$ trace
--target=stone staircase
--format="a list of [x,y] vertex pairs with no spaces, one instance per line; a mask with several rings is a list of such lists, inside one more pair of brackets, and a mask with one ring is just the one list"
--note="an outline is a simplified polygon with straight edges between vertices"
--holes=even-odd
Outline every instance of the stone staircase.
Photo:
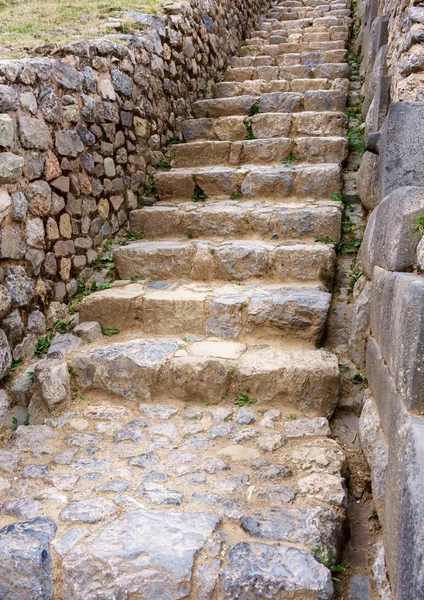
[[[336,562],[343,542],[346,468],[343,452],[331,437],[328,422],[338,401],[339,371],[337,356],[320,347],[329,310],[336,263],[334,246],[323,241],[340,240],[342,179],[341,164],[347,156],[345,104],[349,87],[346,45],[351,21],[346,2],[318,0],[283,0],[273,6],[214,88],[214,96],[193,103],[193,119],[183,122],[184,141],[170,147],[171,170],[156,171],[154,181],[159,201],[131,213],[131,232],[141,240],[114,247],[113,256],[119,279],[109,289],[91,294],[80,305],[79,320],[121,330],[113,341],[105,336],[72,352],[67,358],[84,394],[73,406],[73,412],[39,426],[20,427],[6,451],[20,456],[15,469],[43,464],[43,489],[35,474],[16,487],[19,498],[33,496],[59,528],[52,546],[63,589],[54,596],[68,600],[106,599],[277,599],[326,600],[334,597],[331,573],[323,563],[331,552]],[[36,454],[27,439],[41,434],[43,450]]]

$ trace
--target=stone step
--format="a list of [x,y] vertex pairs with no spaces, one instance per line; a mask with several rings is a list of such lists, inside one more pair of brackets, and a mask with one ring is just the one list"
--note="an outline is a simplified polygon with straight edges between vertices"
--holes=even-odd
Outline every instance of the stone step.
[[186,336],[216,336],[224,339],[265,341],[271,338],[301,340],[314,344],[321,339],[331,302],[331,294],[321,290],[319,286],[239,285],[232,284],[222,285],[189,284],[183,285],[161,282],[147,282],[120,286],[97,292],[86,297],[79,305],[80,322],[98,321],[103,328],[116,328],[121,331],[134,330],[140,335]]
[[184,120],[182,124],[182,130],[184,138],[187,142],[205,140],[236,141],[244,140],[246,135],[250,135],[249,128],[249,122],[252,127],[252,134],[257,138],[289,137],[294,138],[298,136],[345,136],[347,132],[348,120],[347,115],[340,111],[304,111],[293,114],[287,113],[262,113],[249,117],[250,122],[243,116],[233,116],[214,119],[208,118]]
[[344,162],[347,156],[348,148],[347,138],[341,137],[300,137],[298,138],[278,138],[243,140],[234,142],[218,141],[193,142],[188,144],[181,144],[173,145],[170,150],[171,164],[172,168],[180,168],[204,166],[229,165],[237,166],[247,164],[267,164],[290,161],[295,157],[297,163],[331,163]]
[[[324,52],[336,50],[346,50],[346,40],[316,39],[308,39],[308,35],[303,33],[304,41],[300,40],[283,42],[278,44],[278,57],[288,53],[291,54],[305,52],[322,51]],[[237,56],[232,59],[231,63],[232,67],[239,67],[260,66],[273,65],[275,56],[267,54],[263,49],[259,55],[250,55],[245,53],[245,56]],[[314,38],[327,38],[318,34],[314,34]]]
[[293,243],[273,243],[254,240],[245,240],[216,243],[208,241],[177,240],[133,242],[114,251],[113,255],[116,268],[121,279],[128,279],[138,277],[166,279],[190,279],[194,281],[233,280],[244,281],[248,279],[266,279],[270,282],[288,282],[300,281],[321,282],[329,288],[333,280],[335,265],[335,253],[333,248],[328,245],[320,243],[309,244]]
[[193,203],[182,202],[178,203],[159,203],[152,207],[146,207],[130,212],[131,231],[137,236],[162,237],[190,236],[195,239],[200,238],[247,238],[277,239],[281,241],[314,241],[318,238],[330,238],[336,241],[340,239],[341,219],[341,203],[297,204],[267,203],[235,200],[217,202]]
[[[291,54],[280,55],[274,58],[272,65],[277,68],[273,79],[290,82],[295,79],[326,79],[330,81],[337,79],[349,79],[349,65],[343,62],[324,62],[315,64],[312,57],[316,53],[310,52],[309,54],[311,58],[309,63],[298,64],[297,62],[291,62],[287,57],[297,57],[293,60],[299,61],[300,56]],[[232,89],[220,83],[215,85],[214,94],[217,97],[226,97],[220,89]],[[253,70],[253,75],[260,73],[265,67],[249,67]],[[231,71],[226,73],[226,79],[231,76]],[[253,79],[260,78],[253,76],[249,79]]]
[[96,347],[87,347],[73,353],[68,357],[78,378],[81,389],[95,389],[122,397],[129,401],[155,401],[166,395],[167,402],[174,398],[189,402],[217,402],[224,397],[236,397],[239,392],[257,399],[258,403],[271,403],[276,407],[286,407],[313,416],[331,417],[337,403],[339,383],[339,367],[337,357],[326,350],[306,349],[285,349],[273,344],[247,345],[242,343],[211,338],[198,342],[187,343],[181,338],[153,338],[130,339],[129,340]]
[[232,196],[240,194],[247,199],[276,199],[293,198],[330,199],[332,195],[341,193],[341,166],[334,164],[315,165],[304,163],[298,165],[294,162],[290,164],[281,164],[270,166],[248,165],[237,168],[220,166],[215,167],[176,169],[169,171],[160,171],[155,173],[154,180],[159,198],[163,200],[181,200],[198,201],[206,198],[217,199],[228,199]]
[[[255,79],[238,81],[224,81],[216,85],[214,89],[214,98],[228,98],[243,95],[251,95],[260,96],[265,93],[278,92],[291,92],[304,93],[309,90],[318,90],[341,89],[340,84],[341,80],[332,81],[324,78],[307,78],[301,79],[295,78],[290,80],[286,79]],[[272,77],[274,69],[279,71],[279,67],[260,67],[266,77]]]
[[194,118],[214,118],[239,115],[250,116],[256,112],[263,113],[275,112],[292,113],[303,111],[344,111],[346,105],[347,93],[339,89],[334,90],[309,90],[304,93],[286,92],[279,92],[265,93],[260,96],[244,95],[226,98],[207,99],[197,101],[191,106]]

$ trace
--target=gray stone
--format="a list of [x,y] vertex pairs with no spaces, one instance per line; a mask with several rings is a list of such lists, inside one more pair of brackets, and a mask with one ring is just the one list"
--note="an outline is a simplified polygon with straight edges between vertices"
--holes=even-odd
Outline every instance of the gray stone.
[[362,203],[368,210],[372,210],[377,206],[379,199],[378,191],[379,161],[378,155],[367,151],[363,155],[360,167],[357,176],[357,184],[359,196]]
[[32,423],[42,423],[45,417],[53,411],[67,410],[70,405],[71,396],[70,389],[70,377],[66,361],[47,358],[40,361],[35,365],[34,372],[34,377],[36,389],[29,407],[29,411]]
[[232,408],[230,408],[218,407],[220,408],[212,409],[209,411],[211,419],[214,421],[225,421],[231,418],[234,412]]
[[212,426],[209,431],[209,436],[213,439],[219,437],[227,437],[233,432],[238,430],[238,426],[233,423],[224,423],[218,424]]
[[29,92],[24,92],[20,94],[20,102],[21,106],[24,110],[29,112],[35,115],[37,111],[37,101],[33,93],[28,91]]
[[22,456],[19,454],[14,452],[10,452],[6,450],[0,450],[0,471],[11,474],[15,472],[18,468],[20,463],[22,460]]
[[10,225],[4,228],[0,236],[0,258],[11,258],[17,260],[24,258],[26,250],[26,242],[21,227],[14,225]]
[[281,416],[281,411],[280,411],[276,409],[272,409],[266,411],[263,418],[261,419],[260,424],[262,427],[271,428],[271,429],[275,428],[275,422],[279,420],[280,420]]
[[26,223],[25,232],[25,236],[27,245],[36,248],[44,248],[45,244],[45,234],[43,222],[41,218],[37,217],[36,218],[28,219]]
[[134,399],[142,397],[149,399],[152,392],[159,384],[162,370],[167,361],[183,342],[177,339],[140,339],[100,347],[72,357],[72,363],[76,372],[80,378],[80,383],[83,388],[92,387],[112,392],[127,398]]
[[88,343],[94,342],[102,336],[102,332],[101,327],[99,323],[94,321],[89,321],[78,324],[73,330],[73,334],[79,337],[84,341]]
[[[44,477],[44,482],[49,484],[62,491],[67,491],[71,490],[75,486],[79,479],[79,475],[65,474],[61,474],[58,473],[50,475]],[[57,462],[57,460],[54,461]]]
[[9,147],[13,146],[15,137],[15,128],[14,121],[9,115],[5,114],[0,114],[0,145],[2,148]]
[[18,222],[24,222],[26,217],[28,208],[28,204],[27,200],[25,196],[22,192],[15,192],[12,196],[12,214],[11,212],[12,219]]
[[24,173],[27,178],[31,181],[42,177],[44,166],[44,161],[42,155],[37,151],[26,153],[25,160],[25,164]]
[[293,438],[315,436],[329,436],[331,433],[328,421],[325,417],[318,417],[314,418],[301,418],[286,422],[284,426],[283,433],[286,438]]
[[236,413],[235,418],[236,423],[240,424],[245,425],[252,423],[256,421],[256,414],[254,410],[248,407],[242,407],[238,409]]
[[252,536],[273,541],[290,542],[307,546],[312,548],[318,546],[333,550],[335,556],[338,556],[342,535],[342,525],[340,516],[337,512],[327,508],[318,506],[300,508],[294,507],[273,509],[269,512],[254,515],[244,518],[241,523],[242,529]]
[[17,88],[11,86],[5,85],[0,85],[0,113],[6,113],[17,110],[19,107],[19,98]]
[[41,478],[47,475],[49,468],[47,465],[31,464],[26,464],[20,474],[20,477],[25,478]]
[[350,583],[349,587],[348,600],[370,600],[371,596],[371,587],[370,582],[368,576],[364,574],[360,574],[353,577]]
[[27,276],[24,268],[20,266],[10,267],[5,280],[5,284],[12,298],[12,306],[17,307],[22,307],[27,305],[32,299],[35,293],[35,284],[34,280]]
[[2,321],[2,326],[6,334],[10,344],[12,348],[23,339],[25,331],[24,325],[19,312],[16,308]]
[[21,178],[22,174],[22,170],[24,165],[24,161],[23,157],[9,152],[2,152],[0,155],[0,184],[9,183],[17,181]]
[[124,492],[132,485],[128,482],[119,480],[112,480],[108,482],[96,487],[96,491],[101,492],[112,492],[119,493]]
[[261,436],[257,441],[258,444],[261,449],[268,452],[272,452],[281,447],[285,443],[284,436],[280,433],[266,433]]
[[70,64],[64,61],[59,60],[55,60],[53,64],[53,76],[57,83],[64,87],[68,89],[75,90],[82,90],[83,74]]
[[41,111],[46,121],[53,123],[60,123],[62,120],[62,106],[59,98],[55,91],[51,88],[47,87],[42,90],[39,95],[38,100]]
[[219,559],[198,567],[195,579],[196,583],[196,592],[198,600],[210,600],[216,585],[221,565],[221,561]]
[[59,539],[52,542],[52,544],[55,550],[60,556],[64,556],[69,550],[85,536],[88,534],[88,529],[85,527],[74,527],[67,532]]
[[392,600],[392,596],[387,576],[385,560],[385,554],[383,541],[381,539],[373,545],[374,552],[374,561],[371,570],[372,575],[379,597],[383,600]]
[[103,498],[89,498],[78,502],[72,503],[65,507],[60,513],[59,518],[65,521],[76,522],[96,523],[103,521],[116,514],[116,507],[111,501]]
[[9,410],[9,398],[5,390],[0,390],[0,431],[3,426],[7,418]]
[[348,356],[352,361],[361,371],[365,366],[366,345],[370,327],[371,295],[371,285],[363,275],[355,284],[353,295],[354,299],[353,313],[351,319],[348,343]]
[[[192,583],[192,572],[195,559],[220,522],[219,516],[203,513],[195,513],[177,514],[144,510],[134,510],[113,521],[102,529],[74,547],[66,556],[63,562],[63,600],[85,600],[96,595],[101,588],[103,597],[117,597],[124,588],[128,594],[138,594],[142,588],[145,598],[181,598],[190,594]],[[114,576],[106,579],[103,574],[113,568]]]
[[266,93],[261,95],[259,102],[259,113],[278,113],[285,112],[289,113],[300,108],[302,99],[302,94],[291,92],[274,92],[270,93]]
[[202,469],[209,474],[214,474],[223,471],[230,470],[229,466],[226,462],[219,458],[214,457],[210,457],[203,460]]
[[33,519],[43,509],[43,505],[39,501],[33,500],[29,498],[22,498],[15,500],[10,500],[4,503],[1,509],[3,513],[15,516],[19,518],[29,519]]
[[140,455],[129,460],[129,465],[139,467],[144,469],[154,467],[162,464],[161,460],[155,452],[151,451],[151,452],[144,453]]
[[421,234],[416,226],[417,220],[424,212],[424,190],[419,187],[403,187],[395,190],[380,203],[370,216],[366,229],[360,252],[362,268],[369,278],[371,278],[373,269],[376,265],[391,271],[403,271],[411,267],[416,261],[417,246],[421,239]]
[[200,408],[194,407],[188,407],[184,409],[183,416],[184,419],[195,420],[199,420],[202,418],[203,412]]
[[379,188],[380,200],[393,192],[397,188],[407,186],[424,186],[424,160],[422,149],[424,142],[424,130],[422,126],[424,115],[424,102],[392,102],[381,134],[380,151],[380,184]]
[[20,138],[22,146],[27,149],[34,149],[47,150],[50,146],[51,142],[51,138],[49,130],[45,122],[39,119],[21,116],[19,116],[18,119]]
[[372,283],[371,302],[371,332],[380,349],[382,357],[406,406],[410,410],[421,411],[423,406],[424,365],[424,278],[417,275],[406,273],[392,273],[376,267]]
[[6,190],[2,190],[1,192],[0,190],[0,224],[9,213],[10,207],[12,202],[9,194]]
[[61,334],[57,333],[54,338],[52,343],[46,355],[50,358],[65,358],[69,354],[75,350],[76,350],[83,344],[83,340],[79,337],[70,333]]
[[359,423],[359,433],[362,448],[368,463],[370,467],[374,502],[377,508],[381,520],[384,521],[384,503],[386,492],[386,473],[388,462],[388,444],[381,426],[380,418],[372,397],[368,397],[365,401],[362,411]]
[[31,425],[26,426],[21,425],[17,428],[12,439],[11,449],[21,452],[23,451],[30,452],[33,457],[37,459],[54,453],[55,449],[55,441],[60,435],[47,425]]
[[2,285],[0,283],[0,319],[2,319],[8,315],[10,311],[11,307],[12,299],[10,294],[6,288]]
[[97,444],[102,440],[102,436],[95,434],[84,434],[81,433],[77,434],[72,434],[66,437],[64,441],[65,441],[67,445],[72,446],[82,447],[89,446]]
[[344,479],[336,475],[332,475],[327,473],[314,473],[302,478],[298,480],[298,488],[301,493],[320,500],[331,505],[347,507],[347,490],[345,484]]
[[179,490],[174,490],[160,486],[156,484],[148,484],[140,486],[139,490],[148,501],[153,504],[165,504],[180,505],[182,501],[182,494]]
[[21,343],[16,345],[13,351],[13,356],[14,360],[21,360],[25,361],[33,359],[37,344],[38,340],[37,335],[30,333],[24,337]]
[[111,77],[113,86],[116,91],[118,91],[127,96],[131,96],[132,88],[132,81],[130,77],[122,72],[121,70],[117,69],[113,69],[111,72]]
[[46,330],[46,320],[44,315],[40,310],[35,310],[28,315],[27,330],[34,333],[39,334],[44,334]]
[[55,133],[55,143],[58,153],[64,156],[72,157],[74,158],[78,156],[78,154],[84,150],[84,146],[81,139],[75,131],[65,130],[61,130]]
[[0,381],[9,371],[10,367],[12,363],[12,355],[7,337],[2,329],[0,329]]
[[165,423],[160,423],[154,424],[151,428],[151,435],[158,435],[170,438],[178,438],[178,431],[176,426],[172,423],[167,422]]
[[138,12],[130,11],[126,11],[122,13],[123,18],[132,21],[141,25],[144,25],[156,29],[160,36],[164,37],[166,33],[166,28],[164,20],[160,17],[156,15],[150,14],[143,14]]
[[53,590],[52,559],[50,549],[50,542],[54,538],[57,528],[52,520],[43,517],[39,517],[29,521],[12,524],[0,529],[0,597],[10,600],[32,600],[36,598],[42,600],[53,600]]
[[274,546],[261,543],[239,542],[229,548],[227,554],[228,566],[220,573],[221,596],[227,600],[236,600],[244,597],[254,600],[278,600],[291,597],[302,596],[319,600],[330,600],[333,596],[333,585],[330,571],[316,560],[312,553],[294,547]]
[[26,191],[30,211],[33,215],[37,215],[43,217],[47,216],[51,207],[51,190],[50,185],[45,181],[41,180],[32,182],[28,187]]

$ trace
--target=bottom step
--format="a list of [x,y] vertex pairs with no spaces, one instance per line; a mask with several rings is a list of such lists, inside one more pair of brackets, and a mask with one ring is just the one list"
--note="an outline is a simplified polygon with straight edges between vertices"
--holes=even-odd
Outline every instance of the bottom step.
[[218,402],[223,398],[245,393],[261,402],[289,409],[293,408],[311,416],[331,416],[337,403],[339,383],[338,357],[325,350],[283,349],[267,344],[247,345],[240,343],[223,341],[213,338],[198,342],[188,342],[182,339],[154,339],[136,339],[78,351],[71,355],[72,364],[83,388],[94,388],[132,400],[145,401],[174,397],[185,401],[208,402]]

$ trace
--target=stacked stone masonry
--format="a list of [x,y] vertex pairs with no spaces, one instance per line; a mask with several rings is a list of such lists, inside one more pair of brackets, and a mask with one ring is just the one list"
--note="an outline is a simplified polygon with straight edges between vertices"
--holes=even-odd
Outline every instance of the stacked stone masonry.
[[366,150],[358,174],[358,189],[361,201],[370,213],[357,265],[365,273],[358,282],[350,340],[350,357],[359,368],[365,366],[371,391],[361,417],[361,442],[372,471],[373,490],[380,519],[383,523],[385,553],[393,595],[397,600],[422,598],[424,594],[423,553],[424,529],[424,470],[423,434],[424,396],[423,377],[424,355],[424,259],[422,230],[417,225],[424,214],[423,146],[424,10],[421,2],[367,0],[357,3],[362,23],[358,43],[364,80],[362,90],[364,98],[362,113],[365,123]]
[[[15,360],[31,357],[35,344],[35,332],[29,325],[34,308],[44,312],[51,302],[69,299],[78,292],[78,280],[89,279],[103,241],[114,236],[124,237],[128,230],[129,212],[143,204],[143,192],[154,169],[163,156],[160,151],[171,136],[180,130],[182,120],[190,115],[191,102],[211,91],[214,76],[222,71],[265,7],[265,0],[240,0],[235,2],[182,2],[167,8],[163,17],[126,13],[123,20],[134,25],[134,34],[111,35],[104,39],[75,42],[39,58],[0,61],[0,193],[1,323]],[[7,356],[0,366],[0,377],[5,376],[11,355],[2,341],[1,352]]]
[[[7,390],[11,402],[29,408],[30,425],[19,425],[0,455],[1,518],[5,525],[0,531],[0,597],[76,600],[127,598],[219,600],[254,599],[332,600],[335,592],[327,557],[339,562],[345,534],[346,482],[348,475],[344,453],[332,436],[328,422],[339,400],[339,367],[336,355],[320,347],[326,325],[336,267],[334,246],[317,240],[340,238],[342,165],[347,153],[345,105],[349,87],[346,48],[352,21],[346,2],[315,0],[274,2],[236,54],[209,97],[197,99],[193,89],[191,115],[178,111],[185,142],[171,146],[171,169],[153,172],[157,197],[147,207],[128,206],[132,235],[145,238],[111,246],[118,278],[110,288],[87,296],[80,304],[79,323],[72,333],[57,333],[44,359],[26,363],[11,380]],[[145,150],[159,151],[170,127],[168,123],[149,139]],[[106,176],[113,163],[102,159],[106,178],[112,182],[127,175]],[[172,10],[169,18],[179,20],[183,4]],[[51,321],[57,314],[57,305],[47,315]],[[114,78],[107,92],[116,95]],[[114,339],[103,334],[117,329]],[[224,65],[211,63],[209,72]]]

